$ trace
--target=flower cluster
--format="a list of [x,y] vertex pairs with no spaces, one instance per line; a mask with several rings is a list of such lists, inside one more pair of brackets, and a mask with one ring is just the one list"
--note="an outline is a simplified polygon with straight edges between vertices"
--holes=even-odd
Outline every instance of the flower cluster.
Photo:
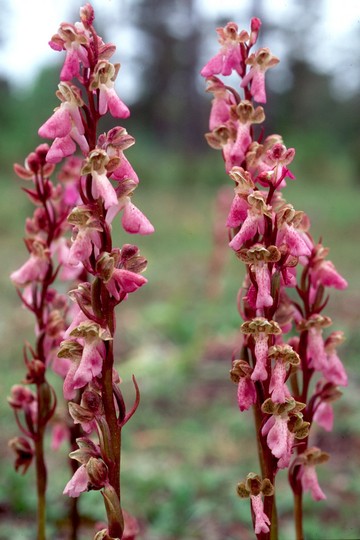
[[[69,248],[66,233],[70,228],[66,218],[71,208],[76,202],[78,195],[76,185],[79,178],[79,162],[65,163],[63,171],[59,173],[57,183],[51,180],[55,166],[47,161],[50,146],[41,143],[26,159],[24,166],[16,164],[14,168],[18,176],[31,186],[23,188],[29,199],[35,207],[32,217],[27,218],[25,228],[25,245],[29,253],[27,261],[17,270],[12,273],[11,277],[24,307],[32,313],[35,319],[36,344],[33,348],[28,342],[24,348],[24,360],[26,368],[24,383],[28,385],[36,385],[36,392],[29,391],[28,386],[16,385],[12,388],[9,403],[14,410],[19,427],[28,440],[25,445],[23,436],[20,441],[20,448],[27,447],[24,465],[24,473],[30,463],[30,455],[35,454],[34,445],[38,445],[46,425],[55,411],[56,401],[54,391],[47,381],[46,371],[49,366],[55,364],[58,347],[64,336],[68,306],[67,296],[58,292],[54,286],[55,278],[68,279],[65,262],[66,254]],[[16,450],[18,457],[16,468],[23,464],[18,454],[19,442],[13,439],[10,445]],[[63,174],[67,170],[66,181]]]
[[[47,371],[50,366],[57,372],[57,352],[65,332],[69,312],[68,297],[57,290],[55,280],[66,281],[74,278],[74,271],[66,263],[69,246],[67,235],[71,226],[67,221],[67,215],[79,198],[77,186],[80,176],[80,159],[66,160],[56,179],[53,178],[55,166],[47,161],[50,146],[41,143],[26,159],[24,166],[16,164],[14,168],[18,176],[28,184],[23,189],[31,202],[35,207],[32,217],[26,218],[25,231],[25,245],[29,254],[27,261],[17,270],[12,273],[11,277],[23,305],[35,317],[35,344],[26,343],[24,347],[24,361],[26,368],[26,374],[22,385],[14,385],[8,401],[14,411],[16,420],[23,436],[12,439],[9,443],[16,455],[15,468],[25,473],[34,458],[36,465],[38,501],[44,500],[46,487],[46,470],[44,450],[44,437],[47,425],[54,415],[57,401],[54,390],[48,382]],[[39,539],[44,526],[45,504],[39,504],[38,513]],[[35,391],[30,390],[29,385],[35,385]]]
[[[264,130],[255,127],[266,119],[262,104],[266,102],[265,72],[280,61],[265,47],[252,53],[261,24],[260,19],[252,18],[250,32],[240,31],[233,21],[217,30],[221,47],[220,52],[206,64],[200,73],[207,79],[207,89],[213,96],[210,118],[210,132],[205,136],[211,147],[222,151],[226,171],[234,184],[234,195],[226,223],[230,238],[229,246],[246,266],[246,276],[239,294],[239,310],[244,322],[241,327],[243,337],[241,350],[236,351],[230,378],[238,385],[238,404],[241,412],[254,406],[259,434],[259,450],[263,481],[274,486],[277,470],[290,467],[290,482],[296,494],[309,489],[316,500],[325,497],[316,482],[315,465],[325,460],[314,456],[318,451],[308,449],[309,433],[313,420],[330,431],[333,419],[331,402],[341,395],[337,386],[347,386],[347,376],[336,351],[344,336],[338,330],[325,336],[325,329],[332,324],[330,318],[322,314],[328,299],[326,291],[330,287],[343,290],[348,284],[327,258],[328,250],[314,241],[309,232],[310,222],[305,212],[297,210],[283,198],[283,191],[288,180],[295,180],[289,167],[295,155],[294,148],[286,148],[280,134],[264,135]],[[274,516],[273,491],[267,498],[264,517],[260,495],[261,478],[251,479],[251,487],[249,478],[241,488],[241,497],[246,492],[252,499],[255,534],[269,533]],[[237,72],[240,79],[238,89],[234,89],[219,77]],[[310,392],[310,383],[316,375],[318,379],[314,392]],[[298,456],[297,467],[290,465],[295,452]]]
[[[40,136],[51,140],[50,145],[41,145],[28,158],[24,167],[16,166],[16,172],[23,178],[34,181],[35,188],[25,190],[37,207],[33,218],[27,221],[29,260],[11,276],[17,286],[23,287],[22,302],[37,316],[38,350],[34,352],[32,361],[25,357],[30,372],[40,372],[38,361],[44,366],[50,363],[64,379],[64,397],[70,402],[69,411],[74,423],[81,426],[84,436],[77,439],[79,448],[70,455],[80,465],[63,491],[72,498],[89,489],[102,490],[108,519],[102,538],[123,538],[125,523],[120,501],[120,431],[138,407],[139,389],[133,377],[136,396],[134,406],[127,411],[120,387],[120,378],[114,367],[114,337],[116,329],[115,308],[148,281],[142,274],[148,264],[135,245],[126,242],[122,247],[113,247],[112,228],[120,213],[123,230],[131,234],[150,235],[154,229],[149,220],[131,201],[139,179],[124,153],[135,141],[123,126],[117,126],[104,133],[98,133],[98,121],[107,113],[117,119],[126,119],[131,113],[115,91],[115,82],[120,66],[109,61],[117,48],[112,44],[104,42],[93,27],[94,13],[90,3],[80,8],[80,21],[74,24],[62,23],[57,33],[51,38],[50,45],[56,51],[67,51],[57,92],[60,103],[51,116],[39,129]],[[44,415],[42,402],[16,386],[9,401],[16,413],[22,408],[27,420],[27,432],[31,432],[36,414]],[[17,453],[17,466],[27,467],[31,454],[31,450],[22,439],[11,443]],[[50,287],[58,276],[68,281],[70,307],[67,298]],[[56,165],[60,163],[59,185],[54,187],[49,178]],[[55,406],[49,398],[52,413]]]

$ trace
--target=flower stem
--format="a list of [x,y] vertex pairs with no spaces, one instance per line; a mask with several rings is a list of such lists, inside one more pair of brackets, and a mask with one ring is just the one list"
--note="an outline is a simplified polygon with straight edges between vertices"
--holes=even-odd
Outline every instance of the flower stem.
[[[108,466],[109,470],[109,482],[116,493],[119,505],[115,512],[108,511],[108,505],[107,507],[109,536],[122,539],[124,524],[121,507],[120,488],[120,470],[121,448],[121,430],[118,422],[114,400],[113,391],[113,366],[114,362],[113,347],[113,341],[107,342],[107,355],[104,363],[102,376],[103,384],[103,399],[105,416],[111,436],[109,443],[111,450]],[[115,519],[113,518],[119,516]]]
[[[46,538],[45,525],[46,521],[46,498],[47,476],[44,454],[44,439],[45,425],[42,421],[41,414],[39,414],[38,423],[38,427],[35,439],[35,451],[36,473],[37,495],[37,540],[45,540]],[[39,385],[37,385],[37,394],[39,411],[42,411],[42,394]]]
[[303,527],[303,523],[302,500],[302,492],[298,493],[294,493],[294,516],[296,535],[296,540],[304,540]]
[[255,404],[253,407],[255,423],[256,437],[258,452],[259,462],[261,469],[262,477],[265,478],[266,476],[266,467],[263,450],[261,442],[261,421],[262,423],[261,415],[259,407]]
[[277,540],[278,538],[278,520],[276,503],[275,494],[271,497],[273,498],[272,505],[271,527],[270,530],[270,540]]

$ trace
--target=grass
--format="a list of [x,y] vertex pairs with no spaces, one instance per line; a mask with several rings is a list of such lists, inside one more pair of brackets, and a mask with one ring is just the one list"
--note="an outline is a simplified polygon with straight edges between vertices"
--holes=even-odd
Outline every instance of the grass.
[[[228,254],[225,268],[216,275],[216,288],[209,292],[209,267],[213,249],[212,226],[216,189],[215,177],[225,185],[226,179],[221,170],[220,155],[206,161],[194,159],[185,164],[181,159],[146,155],[137,168],[146,180],[135,195],[135,202],[153,221],[157,231],[153,237],[134,239],[150,262],[146,273],[150,284],[119,308],[119,335],[116,347],[126,400],[131,404],[133,397],[131,374],[136,373],[141,389],[141,406],[124,431],[123,469],[124,506],[139,518],[143,540],[249,540],[253,537],[250,521],[249,503],[236,498],[235,485],[251,470],[258,471],[251,413],[239,414],[236,404],[236,387],[228,380],[231,352],[241,322],[236,310],[235,297],[243,277],[236,259]],[[315,504],[305,496],[305,527],[307,539],[326,540],[354,539],[360,537],[360,522],[358,517],[359,489],[356,479],[360,441],[358,430],[359,418],[357,351],[360,345],[357,331],[360,271],[357,259],[360,191],[351,181],[351,171],[346,161],[330,155],[325,179],[318,181],[312,170],[304,165],[296,172],[297,180],[289,183],[286,199],[296,208],[306,210],[312,219],[315,239],[322,234],[326,245],[331,248],[330,258],[349,280],[349,290],[333,296],[327,312],[334,318],[334,329],[344,329],[349,339],[341,350],[350,374],[350,385],[341,401],[336,404],[336,430],[331,435],[318,430],[313,434],[313,442],[331,450],[332,458],[319,472],[328,501]],[[17,184],[4,177],[0,204],[2,309],[0,323],[3,342],[3,372],[0,382],[1,395],[6,397],[12,384],[18,383],[23,377],[21,350],[23,339],[31,339],[32,319],[22,309],[8,279],[8,273],[22,263],[26,251],[19,247],[24,218],[29,207]],[[3,399],[0,408],[1,419],[0,510],[3,514],[0,537],[21,540],[34,538],[35,505],[33,471],[20,478],[11,468],[12,457],[6,446],[7,439],[17,434],[10,410]],[[63,465],[67,451],[65,447],[49,457],[49,537],[58,540],[66,538],[62,525],[66,511],[61,491],[70,474]],[[279,474],[279,506],[283,540],[293,539],[291,497],[284,472]],[[79,498],[84,518],[83,539],[92,537],[86,523],[104,518],[99,493],[92,492]],[[130,240],[122,235],[119,244]]]

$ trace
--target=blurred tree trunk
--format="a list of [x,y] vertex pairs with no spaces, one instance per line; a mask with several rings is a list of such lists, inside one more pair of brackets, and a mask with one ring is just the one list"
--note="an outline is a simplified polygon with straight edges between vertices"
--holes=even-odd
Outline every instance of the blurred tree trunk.
[[192,151],[202,142],[204,110],[204,100],[196,89],[196,84],[201,37],[198,18],[195,13],[194,0],[180,0],[173,2],[166,0],[139,0],[132,11],[133,23],[144,35],[146,53],[143,58],[141,92],[139,102],[134,105],[133,114],[142,119],[154,136],[164,143],[175,145],[179,150]]

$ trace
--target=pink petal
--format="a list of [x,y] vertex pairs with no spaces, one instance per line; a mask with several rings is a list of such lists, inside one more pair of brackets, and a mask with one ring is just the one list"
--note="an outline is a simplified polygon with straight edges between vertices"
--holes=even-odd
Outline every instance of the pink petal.
[[90,230],[80,230],[73,241],[70,249],[68,258],[67,263],[72,266],[77,266],[81,262],[89,258],[92,252],[92,247],[93,247],[90,236]]
[[323,261],[319,269],[314,274],[314,279],[311,281],[319,280],[324,286],[333,287],[337,289],[345,289],[348,285],[347,281],[337,272],[335,267],[331,261]]
[[298,231],[291,225],[284,224],[283,229],[283,234],[280,233],[279,237],[278,242],[284,241],[286,244],[291,254],[295,256],[310,256],[312,249],[311,244],[307,243],[307,238],[305,234],[302,234]]
[[273,402],[278,403],[285,403],[286,398],[290,396],[290,393],[285,383],[286,376],[287,372],[284,363],[280,361],[277,361],[272,372],[269,389]]
[[39,128],[38,132],[39,136],[46,138],[54,139],[57,137],[63,138],[70,133],[72,126],[71,117],[68,109],[64,106],[60,106],[48,120]]
[[101,373],[103,362],[103,357],[100,353],[97,346],[97,340],[93,341],[95,342],[85,343],[84,348],[81,360],[73,379],[74,387],[76,389],[82,388],[84,386]]
[[242,166],[241,165],[244,159],[249,146],[252,141],[250,134],[250,124],[244,124],[239,122],[237,126],[237,134],[236,139],[231,149],[230,155],[231,161],[234,165]]
[[114,88],[109,88],[105,85],[101,85],[100,91],[99,106],[99,112],[102,116],[109,110],[112,116],[116,118],[129,118],[130,112],[128,108],[117,95]]
[[89,480],[86,469],[85,465],[81,465],[76,471],[73,476],[69,481],[64,489],[63,494],[67,495],[74,498],[78,497],[82,493],[88,490],[88,486]]
[[264,263],[254,264],[255,268],[256,281],[258,286],[256,304],[256,308],[260,309],[264,307],[268,307],[273,305],[273,299],[270,292],[271,288],[271,283],[270,276],[267,264]]
[[94,198],[102,197],[104,201],[104,205],[106,209],[118,205],[118,198],[115,190],[113,186],[106,175],[107,174],[99,174],[94,170],[92,174],[93,182],[92,187],[92,191]]
[[125,206],[122,218],[122,224],[125,231],[132,234],[137,234],[146,235],[150,234],[154,232],[154,228],[150,222],[142,212],[134,205],[129,201]]
[[226,222],[226,226],[234,228],[239,226],[240,224],[244,222],[248,214],[248,210],[249,206],[248,202],[242,197],[236,194],[232,202],[229,214]]
[[60,74],[60,81],[70,81],[74,77],[79,75],[79,60],[78,55],[76,49],[72,48],[68,48],[67,51],[65,61]]
[[322,330],[318,328],[310,328],[308,332],[308,345],[307,350],[309,361],[309,366],[316,370],[321,371],[326,367],[326,361],[327,361],[323,338],[322,335]]
[[39,281],[43,280],[47,272],[48,268],[48,260],[45,259],[43,260],[33,255],[30,255],[29,259],[17,270],[11,273],[10,278],[16,285],[22,286],[35,281]]
[[330,354],[328,354],[327,359],[326,367],[324,367],[323,372],[325,379],[337,386],[348,386],[348,379],[347,374],[343,365],[340,359],[335,351]]
[[301,473],[301,481],[302,487],[304,491],[310,491],[313,500],[317,501],[321,500],[326,499],[326,496],[321,489],[319,485],[317,476],[315,466],[311,465],[303,465]]
[[255,352],[256,362],[254,370],[251,376],[252,381],[262,380],[266,380],[268,377],[267,369],[266,369],[268,350],[268,337],[264,334],[260,334],[255,337]]
[[119,167],[112,172],[111,177],[112,178],[119,181],[126,179],[130,179],[132,180],[137,184],[139,183],[139,179],[136,173],[131,165],[124,155],[121,156],[121,161]]
[[240,411],[248,410],[256,401],[256,391],[254,383],[249,377],[241,377],[239,381],[237,393],[237,398],[238,404]]
[[260,494],[256,495],[250,495],[251,503],[252,507],[255,517],[255,534],[258,535],[261,533],[268,533],[270,529],[269,530],[270,521],[267,515],[265,514],[264,509],[263,501]]
[[119,284],[122,290],[127,293],[130,293],[135,291],[143,285],[147,283],[147,279],[140,274],[123,269],[115,269],[114,273],[116,277],[115,278]]
[[69,429],[65,424],[57,422],[54,426],[52,431],[51,444],[51,449],[54,450],[58,450],[63,442],[67,440],[69,440]]
[[249,83],[251,80],[251,85],[250,90],[254,100],[260,103],[266,103],[265,78],[265,72],[258,68],[253,66],[245,76],[242,81],[241,86],[244,89]]
[[46,161],[50,163],[57,163],[61,161],[65,157],[72,155],[76,150],[76,145],[72,138],[68,135],[62,138],[56,138],[52,144],[46,157]]
[[313,417],[317,424],[327,431],[331,432],[333,428],[334,418],[334,414],[333,409],[330,403],[326,402],[322,402],[317,408]]
[[213,101],[210,115],[209,124],[209,128],[211,131],[224,124],[229,120],[230,116],[230,108],[228,103],[226,99],[222,98],[215,98]]
[[221,73],[222,69],[223,61],[222,53],[220,51],[219,53],[209,60],[209,62],[204,66],[200,72],[200,74],[204,77],[210,77],[217,74]]
[[77,363],[74,361],[72,361],[69,369],[64,380],[63,389],[63,393],[66,400],[73,400],[76,394],[76,390],[74,384],[74,376],[78,367]]
[[243,245],[246,241],[252,239],[258,231],[259,221],[259,217],[253,215],[249,213],[247,217],[243,223],[240,230],[234,237],[228,245],[235,251],[239,250]]
[[288,451],[288,436],[289,432],[287,426],[287,420],[277,416],[275,420],[274,424],[269,431],[267,437],[267,443],[273,455],[279,459],[287,455]]

